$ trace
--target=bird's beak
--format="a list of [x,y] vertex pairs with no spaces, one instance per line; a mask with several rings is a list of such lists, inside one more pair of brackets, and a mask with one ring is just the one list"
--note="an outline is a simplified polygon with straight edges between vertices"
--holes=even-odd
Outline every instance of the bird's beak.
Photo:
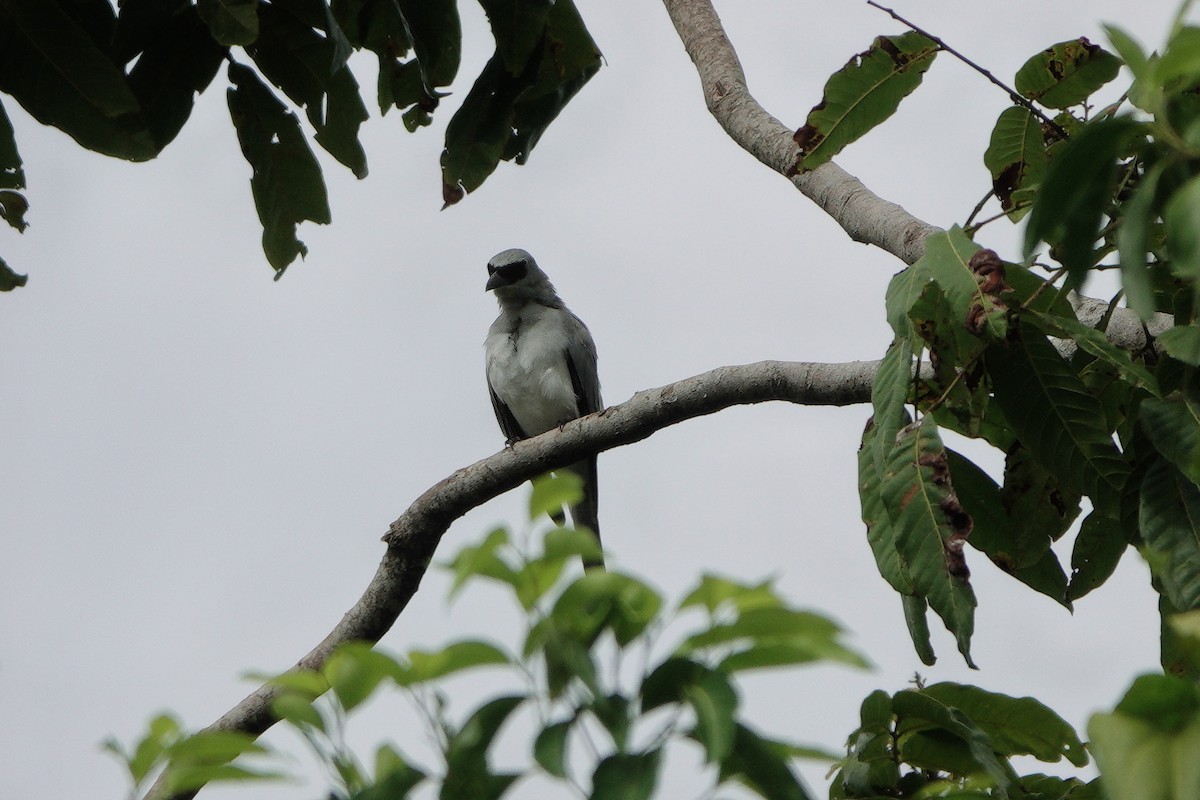
[[485,291],[491,291],[497,288],[508,284],[503,275],[498,270],[490,275],[486,284]]

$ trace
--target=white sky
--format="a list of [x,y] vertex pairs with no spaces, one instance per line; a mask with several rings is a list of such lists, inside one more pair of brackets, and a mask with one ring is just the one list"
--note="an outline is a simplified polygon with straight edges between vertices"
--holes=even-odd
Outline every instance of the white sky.
[[[1,298],[0,431],[0,606],[0,797],[120,797],[125,778],[97,744],[110,733],[129,742],[158,709],[173,709],[191,726],[203,727],[254,688],[238,678],[245,670],[282,671],[315,644],[358,597],[383,554],[379,536],[420,492],[503,444],[484,390],[481,342],[496,308],[483,288],[487,258],[508,246],[529,248],[596,336],[607,403],[722,365],[769,359],[838,361],[881,357],[889,338],[882,294],[899,261],[853,242],[784,180],[738,149],[706,114],[693,68],[661,7],[652,3],[580,1],[581,9],[608,63],[549,130],[524,168],[504,163],[480,191],[442,213],[438,167],[444,124],[491,51],[480,12],[465,2],[467,46],[460,80],[431,128],[410,136],[396,113],[363,129],[372,174],[360,183],[322,152],[335,224],[300,230],[312,253],[276,284],[264,260],[244,163],[225,106],[222,71],[180,136],[157,161],[136,166],[81,151],[64,134],[38,126],[7,96],[30,186],[29,231],[0,233],[0,253],[30,284]],[[902,689],[913,673],[1043,699],[1081,730],[1089,714],[1114,703],[1135,674],[1157,667],[1157,619],[1147,571],[1132,552],[1108,585],[1078,604],[1074,617],[968,552],[979,602],[973,653],[983,671],[968,672],[939,621],[932,620],[938,665],[922,668],[906,636],[899,599],[876,572],[859,517],[854,459],[867,408],[821,409],[777,404],[736,409],[681,425],[600,458],[602,528],[615,560],[677,597],[706,569],[750,581],[774,574],[789,598],[837,617],[878,668],[870,674],[827,668],[750,675],[743,683],[746,717],[766,732],[839,750],[867,691]],[[874,190],[938,226],[962,220],[989,184],[981,155],[1006,96],[944,54],[899,114],[838,160]],[[862,3],[741,1],[718,4],[758,100],[789,126],[799,127],[830,73],[896,23]],[[1113,0],[937,2],[901,3],[897,8],[1007,79],[1037,49],[1081,34],[1101,42],[1100,21],[1118,21],[1150,47],[1160,43],[1175,4]],[[383,644],[394,652],[480,634],[515,641],[515,614],[493,591],[471,591],[447,610],[445,574],[435,569]],[[431,764],[411,709],[401,703],[351,726],[364,746],[387,738]],[[521,522],[526,494],[520,490],[478,509],[450,528],[440,555],[479,538],[497,521]],[[206,790],[204,797],[318,797],[317,784],[250,791]],[[671,785],[698,794],[688,752],[670,760]],[[1015,229],[998,223],[981,240],[1016,258]],[[374,67],[365,61],[358,76],[373,109]],[[825,795],[823,767],[804,770],[815,795]],[[483,696],[492,686],[455,683],[466,696]],[[546,786],[529,783],[511,796],[537,796]],[[1055,549],[1069,563],[1069,540]]]

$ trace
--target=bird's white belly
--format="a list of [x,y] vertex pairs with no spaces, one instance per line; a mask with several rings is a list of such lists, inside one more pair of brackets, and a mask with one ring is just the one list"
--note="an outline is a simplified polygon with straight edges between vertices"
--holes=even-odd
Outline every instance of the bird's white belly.
[[489,337],[487,344],[489,382],[502,402],[507,406],[522,429],[529,437],[544,432],[578,415],[576,398],[564,354],[559,350],[536,346],[539,336],[521,335],[515,345],[508,335]]

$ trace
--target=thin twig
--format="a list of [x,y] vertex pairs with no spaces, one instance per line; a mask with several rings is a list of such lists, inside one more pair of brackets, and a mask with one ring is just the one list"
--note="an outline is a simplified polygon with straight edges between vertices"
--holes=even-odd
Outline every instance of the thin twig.
[[963,224],[963,228],[969,231],[972,223],[975,218],[982,210],[988,201],[994,194],[994,189],[988,191],[975,206]]
[[948,52],[989,80],[995,85],[1005,91],[1013,102],[1025,108],[1037,117],[1061,138],[1065,139],[1069,138],[1068,133],[1060,126],[1036,107],[1027,99],[1021,96],[1014,90],[998,79],[989,71],[971,60],[938,37],[923,29],[896,13],[893,9],[883,6],[874,0],[867,0],[867,4],[887,13],[894,19],[907,26],[914,31],[932,40],[942,49]]

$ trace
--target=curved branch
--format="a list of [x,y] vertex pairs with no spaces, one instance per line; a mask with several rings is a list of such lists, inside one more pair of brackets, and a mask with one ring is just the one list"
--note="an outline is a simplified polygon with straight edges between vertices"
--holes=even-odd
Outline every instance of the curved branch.
[[[415,593],[441,539],[453,521],[475,507],[547,471],[575,462],[585,455],[637,442],[668,426],[733,406],[779,400],[798,404],[842,406],[870,402],[871,383],[879,362],[871,361],[836,364],[766,361],[747,365],[723,367],[663,387],[639,392],[626,402],[512,446],[455,472],[426,491],[390,526],[383,539],[389,546],[362,597],[320,643],[296,663],[296,669],[319,670],[337,646],[350,641],[378,641],[391,627]],[[277,721],[270,708],[279,689],[263,684],[205,730],[240,731],[258,736]],[[147,799],[169,797],[163,776],[146,794]],[[193,797],[195,792],[173,795],[174,800]]]
[[768,113],[749,93],[741,64],[709,0],[664,0],[664,5],[699,75],[706,104],[716,120],[735,142],[765,165],[784,176],[839,224],[854,241],[876,245],[911,265],[924,254],[925,238],[941,229],[917,218],[898,205],[875,195],[856,178],[830,162],[808,173],[795,174],[798,152],[793,130]]

